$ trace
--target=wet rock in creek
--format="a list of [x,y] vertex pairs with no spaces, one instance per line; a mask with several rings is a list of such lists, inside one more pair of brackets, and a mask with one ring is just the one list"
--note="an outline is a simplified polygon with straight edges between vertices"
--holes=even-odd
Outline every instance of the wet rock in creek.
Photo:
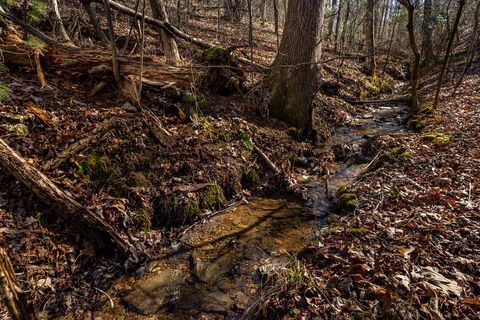
[[166,269],[161,271],[160,271],[148,278],[142,280],[132,291],[127,293],[122,299],[126,303],[128,307],[144,315],[149,315],[154,313],[167,304],[170,297],[176,293],[183,284],[187,276],[180,271],[172,269]]
[[200,258],[194,253],[192,256],[192,261],[194,269],[194,273],[197,278],[201,281],[211,285],[215,283],[221,276],[228,273],[233,268],[234,264],[234,259],[230,255],[226,254],[219,257],[213,261],[204,261]]

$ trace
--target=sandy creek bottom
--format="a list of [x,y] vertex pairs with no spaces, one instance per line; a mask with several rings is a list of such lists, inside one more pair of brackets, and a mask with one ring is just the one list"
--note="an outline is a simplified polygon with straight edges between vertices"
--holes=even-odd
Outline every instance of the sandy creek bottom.
[[257,199],[248,205],[242,205],[193,228],[181,237],[165,256],[145,266],[145,271],[139,279],[133,276],[121,278],[109,291],[113,299],[113,309],[107,299],[104,309],[93,314],[93,319],[238,319],[257,299],[263,275],[273,268],[285,266],[294,254],[315,241],[325,220],[330,202],[326,193],[334,194],[341,185],[352,182],[366,165],[350,160],[361,155],[361,144],[372,137],[402,130],[400,123],[408,116],[408,110],[404,104],[370,105],[370,110],[357,118],[351,127],[338,129],[329,143],[331,147],[335,145],[348,145],[353,152],[344,162],[339,162],[329,177],[328,191],[324,178],[298,174],[298,179],[305,191],[306,205],[284,198]]

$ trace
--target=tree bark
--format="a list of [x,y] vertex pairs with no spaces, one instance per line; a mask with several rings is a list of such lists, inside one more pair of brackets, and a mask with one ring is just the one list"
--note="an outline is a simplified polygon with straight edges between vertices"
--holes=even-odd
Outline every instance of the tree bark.
[[428,67],[432,65],[435,60],[435,57],[433,49],[433,44],[432,35],[433,31],[432,20],[432,0],[425,0],[424,5],[424,10],[422,26],[422,45],[423,61],[422,63],[423,67]]
[[107,43],[108,39],[101,26],[98,20],[94,9],[91,4],[91,0],[81,0],[81,2],[83,6],[89,17],[90,21],[94,28],[97,36],[101,41]]
[[113,23],[111,15],[110,4],[108,0],[104,0],[104,6],[105,6],[108,25],[111,54],[112,54],[112,66],[114,78],[117,85],[119,88],[121,85],[121,80],[120,76],[118,59],[117,54],[117,49],[114,36],[115,38],[113,27]]
[[269,104],[270,114],[297,128],[304,135],[310,134],[312,127],[312,100],[318,88],[321,74],[320,69],[322,34],[324,16],[325,0],[312,1],[308,0],[298,0],[289,4],[286,19],[284,32],[279,50],[273,63],[269,81],[271,92]]
[[[163,50],[165,55],[166,61],[168,65],[178,65],[180,62],[180,55],[178,49],[177,44],[174,38],[170,33],[163,29],[160,29],[160,36],[162,43]],[[163,21],[168,23],[169,22],[164,1],[165,0],[149,0],[152,11],[153,18],[159,20]]]
[[104,240],[111,241],[119,252],[127,256],[137,257],[137,251],[133,245],[127,240],[122,238],[102,217],[84,207],[66,193],[60,189],[42,173],[37,169],[32,166],[12,149],[0,138],[0,164],[6,172],[11,174],[28,188],[42,201],[46,204],[56,213],[59,218],[70,223],[74,227],[78,228],[82,235],[86,235],[92,243],[98,244],[99,239],[102,243]]
[[415,5],[411,3],[411,0],[398,0],[401,4],[407,8],[408,14],[408,21],[407,28],[408,30],[410,43],[414,57],[414,64],[412,72],[411,83],[411,99],[410,103],[412,110],[414,113],[418,112],[420,108],[418,96],[418,82],[420,66],[421,55],[417,44],[415,34],[414,25]]
[[335,11],[337,11],[337,0],[332,0],[332,10],[335,14],[331,17],[328,26],[328,33],[327,37],[330,41],[331,40],[334,29],[336,18],[339,14],[340,13]]
[[450,55],[458,28],[459,23],[465,6],[466,0],[459,0],[458,4],[458,8],[455,20],[454,25],[450,34],[444,59],[443,60],[442,66],[440,74],[438,78],[435,96],[433,107],[435,108],[438,106],[440,98],[440,94],[447,65],[450,58]]
[[365,34],[366,54],[366,58],[365,71],[367,75],[372,76],[375,74],[376,70],[375,45],[375,39],[374,16],[375,18],[374,10],[374,6],[375,0],[367,0],[367,11],[365,17]]

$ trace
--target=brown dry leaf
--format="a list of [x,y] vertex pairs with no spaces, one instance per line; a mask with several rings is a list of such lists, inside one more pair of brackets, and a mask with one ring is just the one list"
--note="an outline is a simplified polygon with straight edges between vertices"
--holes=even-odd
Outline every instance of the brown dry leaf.
[[408,248],[404,247],[399,247],[397,248],[400,254],[403,258],[408,259],[410,258],[410,254],[415,251],[415,248],[413,247]]

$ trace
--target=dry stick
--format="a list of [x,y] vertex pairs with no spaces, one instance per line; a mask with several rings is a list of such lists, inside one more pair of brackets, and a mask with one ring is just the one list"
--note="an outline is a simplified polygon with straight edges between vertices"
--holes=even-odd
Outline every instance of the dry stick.
[[[123,50],[123,54],[125,54],[126,50],[127,50],[130,38],[133,31],[134,26],[137,24],[136,19],[135,17],[134,17],[131,24],[127,38],[127,39],[125,42],[125,44]],[[136,0],[135,5],[135,16],[137,15],[139,6],[140,0]]]
[[4,170],[12,175],[33,192],[39,199],[50,207],[52,212],[56,213],[57,217],[69,223],[89,239],[94,245],[100,241],[107,240],[112,242],[120,254],[127,256],[136,260],[138,259],[137,250],[132,244],[121,236],[98,214],[84,207],[64,191],[58,187],[47,177],[41,172],[30,164],[11,148],[0,138],[0,165]]
[[263,151],[254,144],[253,143],[253,148],[255,152],[257,152],[264,161],[272,170],[277,175],[279,175],[281,172],[278,168],[268,157]]
[[11,262],[5,249],[0,248],[0,292],[4,302],[13,320],[33,320],[37,319],[30,305],[29,305],[25,294],[21,288],[16,278]]
[[90,134],[86,137],[79,140],[68,147],[60,153],[58,157],[48,162],[43,166],[43,170],[46,171],[54,170],[60,166],[63,162],[85,149],[95,141],[99,139],[116,125],[117,122],[114,120],[108,120],[97,128],[93,129]]

